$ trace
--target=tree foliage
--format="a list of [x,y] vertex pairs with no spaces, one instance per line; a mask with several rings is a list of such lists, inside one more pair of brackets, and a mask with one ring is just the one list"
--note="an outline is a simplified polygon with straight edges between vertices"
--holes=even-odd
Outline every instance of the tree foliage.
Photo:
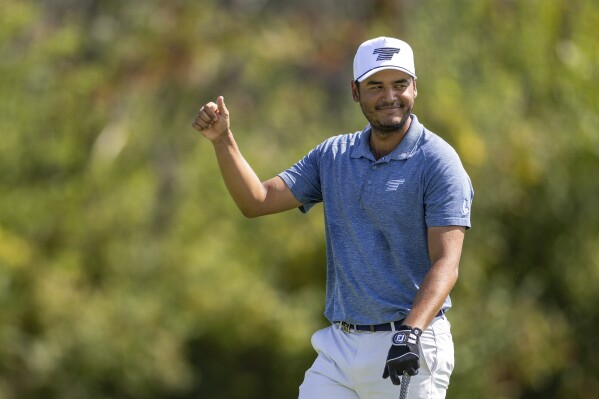
[[456,308],[451,311],[457,363],[448,398],[593,398],[599,390],[599,360],[595,330],[599,327],[599,206],[599,134],[599,4],[591,0],[327,1],[212,0],[159,2],[4,0],[0,16],[0,257],[0,398],[220,398],[295,397],[304,372],[314,358],[309,335],[326,324],[322,316],[324,296],[324,234],[320,207],[306,215],[294,212],[252,220],[242,219],[223,186],[210,145],[191,129],[190,123],[199,105],[223,94],[232,115],[232,128],[245,155],[259,175],[267,179],[287,167],[328,136],[360,130],[365,122],[350,94],[351,64],[356,47],[364,40],[379,35],[397,36],[411,43],[415,51],[419,94],[415,111],[423,123],[455,145],[475,185],[473,227],[467,234],[459,282],[452,294]]

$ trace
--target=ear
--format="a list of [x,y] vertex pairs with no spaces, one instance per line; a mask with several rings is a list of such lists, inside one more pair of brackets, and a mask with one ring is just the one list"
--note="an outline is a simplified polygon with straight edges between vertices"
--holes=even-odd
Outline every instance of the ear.
[[359,97],[360,99],[359,92],[359,88],[358,86],[354,80],[352,80],[351,83],[352,97],[355,102],[359,102]]
[[414,87],[413,90],[414,94],[414,98],[418,97],[417,96],[417,88],[416,79],[414,79],[413,82]]

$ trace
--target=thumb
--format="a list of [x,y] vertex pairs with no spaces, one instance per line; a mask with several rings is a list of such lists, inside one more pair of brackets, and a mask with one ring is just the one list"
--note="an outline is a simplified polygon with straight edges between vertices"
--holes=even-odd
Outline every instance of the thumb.
[[217,99],[217,104],[219,112],[220,115],[228,119],[229,115],[229,112],[225,105],[224,98],[223,96],[219,96]]

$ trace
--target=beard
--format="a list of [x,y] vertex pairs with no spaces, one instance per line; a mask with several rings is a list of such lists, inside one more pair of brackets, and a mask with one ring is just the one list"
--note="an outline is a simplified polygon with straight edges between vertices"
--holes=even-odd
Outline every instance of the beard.
[[363,108],[363,113],[366,118],[374,130],[375,130],[380,134],[388,136],[393,134],[397,132],[402,132],[404,128],[410,119],[410,116],[412,112],[412,107],[404,107],[404,112],[399,122],[388,122],[386,123],[379,120],[369,113],[368,113]]
[[379,132],[383,134],[391,134],[398,131],[402,131],[408,121],[410,117],[410,113],[407,113],[402,116],[401,120],[397,123],[386,124],[378,121],[373,120],[369,120],[372,127]]

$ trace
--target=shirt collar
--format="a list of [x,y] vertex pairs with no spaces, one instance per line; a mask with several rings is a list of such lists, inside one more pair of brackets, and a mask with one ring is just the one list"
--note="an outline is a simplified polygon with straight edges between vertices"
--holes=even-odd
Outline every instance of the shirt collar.
[[[404,160],[410,158],[414,153],[417,147],[417,144],[424,130],[423,125],[419,123],[416,115],[412,114],[410,116],[412,120],[408,130],[398,146],[388,155],[381,159],[392,160]],[[360,142],[353,150],[351,154],[352,158],[359,158],[364,157],[371,160],[375,160],[370,148],[369,142],[371,131],[371,126],[369,123],[362,131],[360,134]]]

